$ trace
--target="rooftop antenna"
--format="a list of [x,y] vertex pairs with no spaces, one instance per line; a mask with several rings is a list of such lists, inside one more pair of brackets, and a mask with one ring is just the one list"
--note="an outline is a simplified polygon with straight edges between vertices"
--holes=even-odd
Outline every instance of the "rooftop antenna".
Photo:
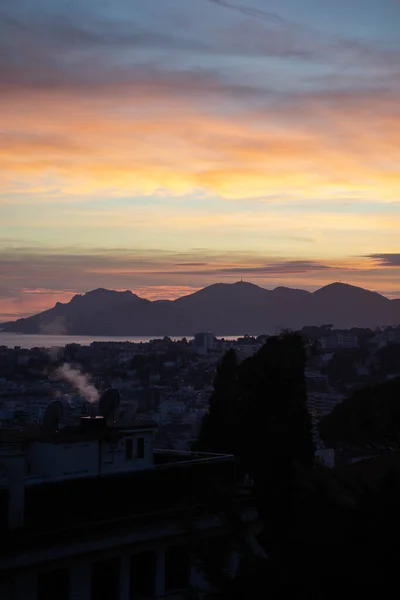
[[99,403],[99,415],[103,417],[105,420],[112,419],[112,422],[115,423],[115,415],[118,408],[120,404],[120,395],[119,391],[115,388],[109,388],[101,397]]
[[57,400],[50,403],[45,410],[42,420],[42,425],[45,431],[49,433],[54,433],[58,432],[59,426],[63,413],[63,407],[60,401]]

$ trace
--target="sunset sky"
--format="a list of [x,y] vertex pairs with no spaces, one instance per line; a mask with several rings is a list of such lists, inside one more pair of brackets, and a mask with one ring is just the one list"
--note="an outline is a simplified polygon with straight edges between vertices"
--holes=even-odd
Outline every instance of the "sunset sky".
[[0,0],[0,322],[28,315],[97,287],[130,290],[148,299],[177,297],[212,283],[246,280],[271,289],[280,285],[313,289],[340,280],[400,298],[400,0],[181,0]]

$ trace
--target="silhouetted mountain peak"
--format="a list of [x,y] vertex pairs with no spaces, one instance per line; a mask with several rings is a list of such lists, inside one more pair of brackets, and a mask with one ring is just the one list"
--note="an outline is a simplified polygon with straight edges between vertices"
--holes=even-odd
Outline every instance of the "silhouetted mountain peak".
[[98,288],[87,292],[82,296],[85,297],[104,297],[108,296],[108,297],[112,296],[116,297],[117,296],[123,296],[130,297],[135,295],[130,290],[122,291],[111,290],[104,288]]
[[241,292],[245,291],[246,292],[255,293],[253,292],[259,293],[260,289],[263,292],[268,292],[270,291],[265,288],[261,287],[255,284],[241,280],[232,284],[222,284],[224,285],[228,285],[232,286],[232,289],[240,290]]
[[240,281],[235,283],[218,283],[208,286],[189,295],[177,299],[174,303],[180,305],[186,305],[189,303],[198,303],[204,306],[209,303],[224,303],[228,306],[234,302],[240,300],[250,302],[256,297],[264,297],[271,292],[254,284],[247,282]]
[[323,293],[326,291],[347,290],[349,291],[352,290],[364,289],[357,286],[337,281],[339,282],[333,282],[324,286],[320,288],[314,292],[316,294]]
[[135,294],[128,290],[124,291],[119,291],[102,288],[98,288],[82,294],[75,295],[71,300],[69,304],[79,304],[80,306],[87,305],[99,305],[109,304],[115,302],[119,303],[132,301],[132,300],[136,299],[145,301]]
[[297,328],[307,324],[319,325],[332,322],[336,327],[372,327],[384,324],[396,324],[400,322],[400,300],[390,300],[379,294],[359,287],[337,282],[328,285],[312,293],[302,290],[280,286],[271,291],[248,282],[239,281],[235,283],[217,283],[172,301],[151,301],[143,299],[129,291],[122,292],[99,288],[82,295],[76,295],[68,304],[57,303],[53,308],[33,316],[6,324],[4,331],[30,333],[66,333],[76,335],[192,335],[199,331],[211,331],[217,335],[239,335],[245,333],[261,334],[288,328]]
[[278,286],[272,290],[272,294],[282,297],[296,296],[297,297],[301,295],[302,296],[308,296],[312,293],[310,292],[302,289],[285,287],[286,286]]
[[340,282],[334,282],[315,291],[313,295],[317,297],[320,296],[329,296],[332,298],[339,296],[346,296],[357,297],[361,295],[363,296],[376,297],[384,300],[389,301],[389,300],[380,294],[376,292],[364,289],[362,287]]

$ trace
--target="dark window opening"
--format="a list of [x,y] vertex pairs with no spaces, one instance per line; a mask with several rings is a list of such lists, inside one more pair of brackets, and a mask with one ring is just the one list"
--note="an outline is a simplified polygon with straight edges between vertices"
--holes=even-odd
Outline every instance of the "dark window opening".
[[92,589],[91,600],[119,600],[119,588],[120,564],[117,559],[113,559],[109,560],[105,560],[92,564]]
[[50,572],[39,573],[38,577],[37,600],[69,600],[70,594],[70,590],[69,569],[58,569]]
[[133,456],[133,440],[131,439],[126,439],[125,442],[125,452],[126,460],[132,460]]
[[145,456],[145,442],[144,438],[138,438],[137,441],[137,453],[136,451],[137,458],[144,458]]
[[204,542],[203,552],[204,552],[208,562],[213,565],[216,565],[220,569],[224,571],[230,571],[232,554],[233,549],[232,540],[229,536],[218,536],[210,538]]
[[5,489],[1,489],[0,492],[0,532],[8,530],[9,524],[8,518],[9,512],[9,492]]
[[142,598],[153,597],[155,593],[156,567],[156,557],[154,551],[147,551],[132,555],[131,560],[130,585],[130,596],[131,600],[135,600],[138,598]]
[[166,592],[171,592],[186,589],[189,585],[189,577],[190,565],[189,552],[187,548],[183,546],[179,546],[175,547],[166,548],[165,561],[165,586]]

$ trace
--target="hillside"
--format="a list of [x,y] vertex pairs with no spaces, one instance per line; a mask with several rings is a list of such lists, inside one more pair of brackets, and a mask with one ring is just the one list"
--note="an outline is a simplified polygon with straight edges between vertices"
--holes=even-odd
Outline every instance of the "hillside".
[[312,293],[307,291],[282,287],[269,290],[244,281],[232,284],[215,284],[173,301],[151,301],[141,298],[130,291],[120,292],[102,289],[93,290],[83,295],[74,296],[70,302],[64,304],[58,303],[52,308],[34,316],[3,325],[3,331],[26,333],[84,335],[189,335],[208,329],[218,335],[230,335],[248,333],[264,333],[281,329],[331,323],[338,327],[374,327],[382,325],[396,325],[400,323],[400,300],[390,300],[379,294],[357,287],[339,283],[330,284]]

